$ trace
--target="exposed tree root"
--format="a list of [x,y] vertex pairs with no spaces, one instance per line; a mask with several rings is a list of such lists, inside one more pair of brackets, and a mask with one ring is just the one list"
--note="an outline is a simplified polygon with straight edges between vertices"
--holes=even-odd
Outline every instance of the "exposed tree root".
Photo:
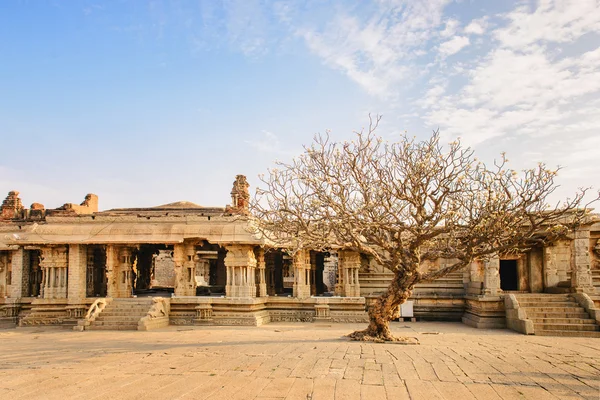
[[366,329],[361,331],[356,331],[347,335],[346,336],[353,340],[358,341],[362,341],[380,343],[392,342],[398,344],[420,344],[418,339],[414,337],[396,337],[390,334],[389,332],[383,333],[374,332],[369,329]]

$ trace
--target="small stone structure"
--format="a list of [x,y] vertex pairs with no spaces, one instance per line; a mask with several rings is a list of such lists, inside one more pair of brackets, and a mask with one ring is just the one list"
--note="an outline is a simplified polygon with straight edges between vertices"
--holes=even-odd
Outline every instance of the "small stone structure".
[[[168,297],[169,301],[156,300],[138,327],[145,329],[171,324],[258,325],[272,321],[367,322],[366,306],[370,300],[386,289],[392,275],[366,256],[343,248],[332,248],[323,253],[306,249],[291,254],[284,249],[272,248],[260,238],[253,236],[248,228],[249,185],[244,175],[237,175],[231,191],[231,204],[224,207],[203,207],[186,201],[148,208],[98,210],[98,196],[89,193],[81,204],[68,203],[56,209],[47,209],[37,202],[24,209],[18,191],[9,192],[0,209],[0,326],[50,324],[74,325],[78,322],[83,326],[102,312],[103,299],[126,299],[134,297]],[[480,328],[496,328],[508,325],[520,326],[522,314],[513,298],[505,297],[513,293],[574,293],[596,305],[588,307],[594,314],[600,302],[600,218],[594,216],[568,239],[518,255],[499,255],[472,263],[468,268],[432,282],[417,284],[411,298],[415,317],[422,319],[455,320]],[[422,265],[423,270],[435,270],[453,261],[442,259]]]

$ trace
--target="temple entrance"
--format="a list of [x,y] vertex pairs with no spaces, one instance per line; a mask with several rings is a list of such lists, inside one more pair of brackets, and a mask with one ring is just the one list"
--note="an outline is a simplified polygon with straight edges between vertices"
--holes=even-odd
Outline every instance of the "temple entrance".
[[196,248],[196,270],[195,274],[196,288],[196,295],[200,296],[225,295],[225,288],[227,280],[225,262],[226,250],[222,247],[216,244],[211,244],[205,241],[201,245]]
[[324,282],[324,262],[326,254],[327,253],[311,251],[311,263],[313,263],[311,285],[311,295],[315,295],[319,296],[324,294],[328,290]]
[[86,297],[105,297],[107,293],[106,262],[106,250],[104,246],[92,246],[87,247],[86,281]]
[[499,270],[500,280],[500,286],[503,291],[518,291],[518,279],[517,260],[500,260],[500,266]]
[[286,254],[282,251],[278,249],[270,249],[265,252],[265,258],[267,294],[271,296],[282,295],[293,295],[294,272],[293,268],[292,257]]
[[29,273],[29,284],[28,289],[27,296],[32,297],[37,297],[41,296],[41,290],[43,273],[40,267],[40,250],[28,250],[29,256],[29,264],[30,268]]
[[173,255],[173,246],[161,244],[141,244],[134,254],[135,258],[133,276],[132,282],[134,290],[134,294],[138,296],[165,296],[169,297],[174,292],[175,282],[175,273]]

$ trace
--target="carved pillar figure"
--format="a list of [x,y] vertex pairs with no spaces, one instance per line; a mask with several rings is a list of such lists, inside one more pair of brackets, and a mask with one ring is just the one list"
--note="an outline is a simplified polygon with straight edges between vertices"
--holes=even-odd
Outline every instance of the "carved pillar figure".
[[129,247],[119,247],[112,245],[108,245],[106,251],[106,262],[107,288],[107,293],[108,297],[125,298],[132,297],[132,277],[131,273],[133,265],[133,249]]
[[341,285],[343,289],[342,295],[348,297],[360,297],[360,287],[358,275],[361,264],[361,260],[360,253],[348,250],[343,250],[339,252],[339,266],[338,271],[341,275]]
[[338,274],[338,253],[334,250],[330,250],[327,254],[324,260],[323,277],[323,282],[326,287],[326,291],[331,294],[341,295],[341,286],[339,289],[338,287],[336,278]]
[[174,252],[175,276],[175,295],[180,296],[195,296],[196,292],[196,283],[195,279],[196,271],[196,248],[194,243],[185,243],[183,244],[176,244],[174,247]]
[[498,256],[494,255],[488,260],[483,262],[484,267],[483,288],[483,294],[490,296],[496,296],[500,294],[500,275],[499,277],[500,260]]
[[227,254],[225,258],[225,264],[227,273],[226,292],[226,297],[256,297],[255,270],[257,263],[254,253],[253,246],[249,245],[231,245],[226,246]]
[[589,251],[590,243],[590,229],[579,229],[574,232],[574,239],[572,243],[572,263],[571,286],[577,292],[594,293],[591,268],[591,256]]
[[258,297],[263,297],[267,296],[266,273],[266,267],[265,258],[264,253],[265,255],[264,249],[258,248],[256,251],[256,255],[258,276],[258,280],[257,287]]
[[305,298],[310,297],[310,275],[311,271],[310,264],[310,252],[307,250],[299,250],[293,257],[294,278],[293,291],[293,296],[299,298]]
[[67,298],[68,276],[68,250],[66,246],[58,246],[54,247],[45,247],[41,249],[41,256],[40,267],[44,270],[43,293],[43,297],[47,299],[60,299]]
[[25,295],[26,287],[24,284],[29,268],[29,261],[28,252],[21,248],[12,252],[10,271],[10,282],[7,282],[8,288],[8,296],[12,298],[20,298]]

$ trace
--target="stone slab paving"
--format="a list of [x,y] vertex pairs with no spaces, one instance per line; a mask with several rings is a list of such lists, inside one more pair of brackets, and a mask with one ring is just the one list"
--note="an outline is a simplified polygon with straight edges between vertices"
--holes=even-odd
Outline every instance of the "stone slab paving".
[[600,399],[600,339],[526,336],[506,330],[477,330],[458,323],[393,323],[395,334],[419,338],[420,345],[378,344],[351,342],[342,336],[364,326],[353,324],[300,323],[270,324],[260,327],[172,327],[150,332],[124,331],[98,331],[76,332],[50,327],[40,327],[0,330],[0,399],[291,399],[306,400],[332,399],[336,400],[367,399],[449,399],[456,400],[479,399]]

